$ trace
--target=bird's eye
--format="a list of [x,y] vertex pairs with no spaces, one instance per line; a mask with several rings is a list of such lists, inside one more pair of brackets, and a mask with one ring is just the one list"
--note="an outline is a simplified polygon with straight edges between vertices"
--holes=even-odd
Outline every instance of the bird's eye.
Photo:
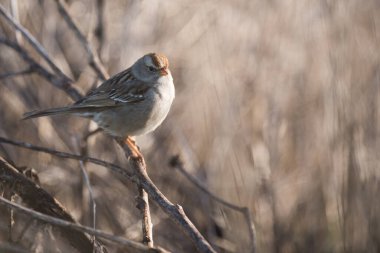
[[149,65],[148,70],[152,72],[156,71],[156,69],[154,67],[150,66]]

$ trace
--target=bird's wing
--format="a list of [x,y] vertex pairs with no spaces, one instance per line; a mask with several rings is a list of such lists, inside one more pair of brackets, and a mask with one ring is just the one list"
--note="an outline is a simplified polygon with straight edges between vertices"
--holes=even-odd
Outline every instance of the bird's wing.
[[112,77],[106,81],[97,88],[91,92],[86,96],[74,104],[74,107],[80,108],[81,107],[91,107],[95,108],[104,107],[112,107],[119,106],[125,104],[142,102],[145,98],[145,93],[149,88],[149,86],[143,82],[135,79],[131,73],[130,69],[128,69]]

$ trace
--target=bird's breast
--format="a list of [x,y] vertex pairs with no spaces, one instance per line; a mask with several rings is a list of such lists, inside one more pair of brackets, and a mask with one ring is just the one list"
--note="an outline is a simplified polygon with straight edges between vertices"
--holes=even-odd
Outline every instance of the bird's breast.
[[121,137],[142,135],[150,132],[156,129],[163,121],[166,117],[172,104],[175,94],[173,82],[169,82],[158,82],[147,91],[142,101],[134,103],[127,103],[119,107],[99,113],[93,119],[105,130],[112,135]]

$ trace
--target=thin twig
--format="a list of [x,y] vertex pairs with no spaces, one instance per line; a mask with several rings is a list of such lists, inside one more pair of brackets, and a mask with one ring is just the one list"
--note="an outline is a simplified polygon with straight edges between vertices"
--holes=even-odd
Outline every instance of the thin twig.
[[90,44],[86,38],[81,32],[73,20],[69,13],[65,2],[61,0],[56,0],[57,5],[59,12],[60,13],[71,30],[73,30],[75,35],[78,39],[85,49],[88,55],[89,59],[89,63],[90,65],[94,70],[100,79],[104,81],[110,77],[105,69],[105,68],[100,61],[99,57],[96,51],[93,51]]
[[37,41],[33,35],[29,33],[30,32],[17,22],[18,21],[8,13],[7,12],[4,7],[0,4],[0,15],[2,15],[16,30],[20,31],[23,36],[32,46],[43,58],[48,64],[54,72],[60,76],[62,78],[67,79],[66,82],[70,83],[72,82],[54,63],[49,56],[47,52],[43,46]]
[[173,168],[175,168],[183,175],[192,183],[203,192],[219,203],[229,208],[242,213],[247,222],[250,240],[251,253],[256,253],[256,236],[254,224],[252,220],[251,215],[248,208],[235,205],[224,200],[208,190],[199,180],[186,171],[184,167],[183,163],[178,155],[172,157],[169,163]]
[[[96,204],[92,188],[89,177],[87,172],[83,161],[79,161],[80,166],[86,186],[89,192],[90,200],[91,212],[92,220],[92,224],[91,224],[93,229],[96,229]],[[93,240],[95,243],[96,238],[94,235]]]
[[104,0],[97,0],[96,3],[97,23],[94,33],[97,38],[98,42],[97,52],[99,56],[101,53],[104,42],[104,33],[105,35],[104,28],[104,4],[105,6]]
[[[90,215],[91,225],[93,229],[96,229],[96,204],[92,188],[86,167],[86,163],[82,159],[79,163],[83,177],[82,183],[84,182],[89,193],[89,203]],[[81,157],[87,156],[88,153],[87,138],[82,142],[77,139],[77,145],[79,148]],[[95,250],[96,242],[96,237],[92,236],[94,248]],[[87,129],[89,125],[89,123],[88,122],[87,125]],[[95,253],[95,251],[92,252]],[[82,140],[84,139],[83,137]]]
[[47,70],[41,65],[34,60],[25,49],[21,47],[15,42],[8,39],[4,37],[0,36],[0,43],[5,45],[11,48],[17,52],[30,66],[35,72],[44,78],[56,87],[64,91],[74,100],[79,100],[82,96],[80,92],[75,88],[73,86],[71,80],[65,77],[61,77],[53,74]]
[[145,244],[149,246],[149,247],[153,247],[154,246],[153,237],[153,225],[151,220],[151,216],[150,212],[148,195],[146,191],[140,186],[138,187],[139,195],[137,198],[137,207],[140,211],[142,220],[143,242]]
[[91,157],[86,156],[82,156],[70,153],[63,152],[48,148],[34,145],[29,143],[24,142],[16,141],[2,137],[0,137],[0,143],[4,143],[9,144],[20,147],[36,151],[46,153],[62,158],[74,159],[75,160],[88,162],[102,166],[109,169],[114,172],[135,182],[138,181],[133,177],[133,173],[130,172],[118,165],[106,162],[102,160]]
[[136,249],[146,252],[169,252],[161,248],[150,248],[140,243],[120,237],[109,234],[102,231],[98,230],[78,224],[70,222],[37,212],[33,210],[12,202],[0,196],[0,203],[1,203],[13,209],[26,214],[36,219],[58,226],[83,232],[94,235],[125,246]]
[[31,73],[35,72],[33,68],[31,67],[30,67],[24,70],[14,72],[10,72],[3,74],[0,75],[0,80],[3,79],[14,77],[22,75],[32,74]]

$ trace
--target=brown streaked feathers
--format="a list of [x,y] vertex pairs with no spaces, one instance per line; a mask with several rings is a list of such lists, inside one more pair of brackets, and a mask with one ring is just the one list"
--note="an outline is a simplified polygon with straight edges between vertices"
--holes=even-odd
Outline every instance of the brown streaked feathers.
[[158,127],[166,117],[175,96],[175,90],[172,76],[168,68],[169,64],[168,59],[162,54],[151,53],[141,57],[129,68],[115,75],[103,83],[74,104],[62,107],[30,112],[24,114],[24,119],[61,114],[71,114],[92,119],[102,128],[111,135],[121,137],[141,135],[152,131]]

